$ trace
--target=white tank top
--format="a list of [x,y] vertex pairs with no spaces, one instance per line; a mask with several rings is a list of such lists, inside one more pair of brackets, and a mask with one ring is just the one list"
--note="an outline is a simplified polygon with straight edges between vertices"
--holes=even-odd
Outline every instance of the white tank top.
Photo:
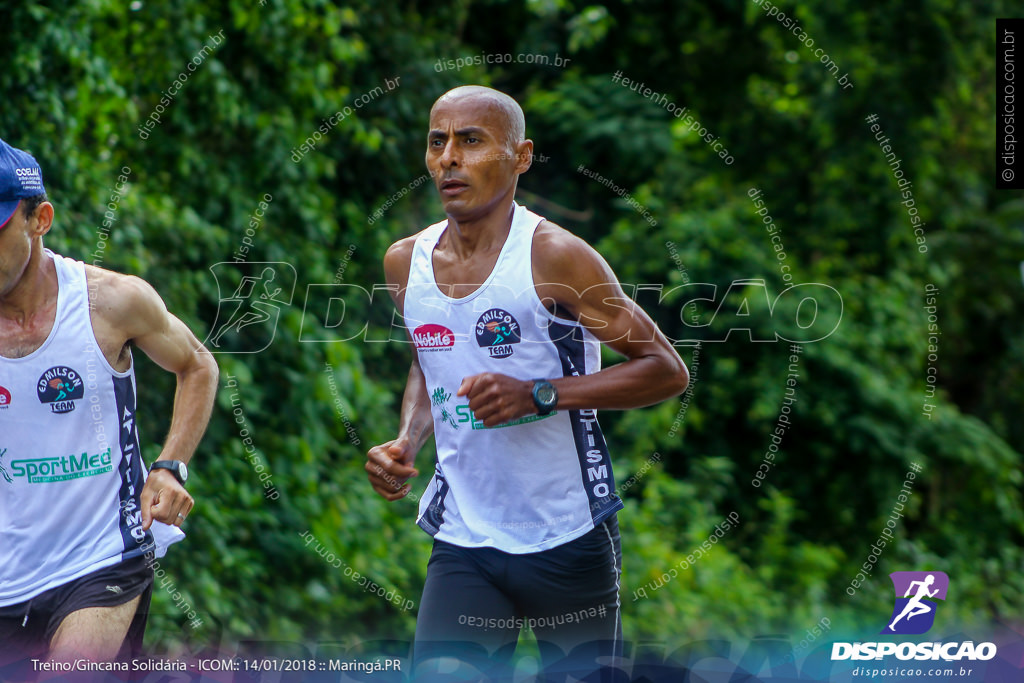
[[463,377],[491,371],[526,380],[590,374],[600,370],[600,342],[577,322],[555,317],[541,303],[533,282],[531,253],[534,231],[543,218],[516,204],[509,235],[486,282],[467,297],[452,299],[436,288],[431,255],[448,222],[434,224],[420,233],[414,247],[403,313],[424,374],[431,405],[437,451],[436,471],[421,499],[417,523],[435,538],[464,547],[493,547],[516,555],[550,549],[581,536],[623,507],[615,491],[608,450],[594,410],[558,411],[543,417],[533,414],[499,427],[487,428],[471,412],[466,398],[455,396]]
[[0,357],[0,606],[16,604],[96,570],[154,550],[160,556],[167,545],[185,537],[179,529],[155,522],[151,531],[142,531],[139,498],[147,473],[141,458],[136,422],[136,388],[133,368],[121,373],[112,368],[98,347],[91,323],[84,264],[44,250],[55,265],[59,289],[55,321],[49,336],[37,350],[23,358]]

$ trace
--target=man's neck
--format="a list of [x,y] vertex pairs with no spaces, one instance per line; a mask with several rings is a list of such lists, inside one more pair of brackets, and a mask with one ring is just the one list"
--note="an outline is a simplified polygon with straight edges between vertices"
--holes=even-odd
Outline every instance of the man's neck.
[[443,248],[450,249],[459,260],[468,260],[478,253],[487,253],[502,247],[510,231],[515,207],[513,200],[501,202],[495,210],[478,218],[460,221],[449,215],[448,228],[445,232]]
[[16,285],[4,296],[0,298],[0,317],[14,321],[20,325],[24,325],[26,321],[38,312],[46,308],[46,304],[56,298],[58,289],[56,270],[51,259],[44,254],[41,243],[33,246],[28,265]]

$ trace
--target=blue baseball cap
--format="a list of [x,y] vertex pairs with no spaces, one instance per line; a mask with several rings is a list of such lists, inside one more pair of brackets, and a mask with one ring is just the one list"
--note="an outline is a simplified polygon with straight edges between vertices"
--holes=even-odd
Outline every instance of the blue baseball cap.
[[45,193],[40,166],[32,155],[22,150],[13,147],[0,138],[0,229],[6,226],[22,199]]

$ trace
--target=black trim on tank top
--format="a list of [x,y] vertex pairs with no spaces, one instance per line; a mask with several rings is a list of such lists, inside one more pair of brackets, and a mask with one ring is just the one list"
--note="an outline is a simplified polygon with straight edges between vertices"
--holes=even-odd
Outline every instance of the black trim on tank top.
[[142,531],[140,496],[145,480],[136,424],[136,399],[133,383],[130,377],[112,377],[119,425],[119,443],[121,458],[118,464],[118,470],[121,482],[118,494],[119,505],[118,514],[118,524],[123,543],[122,560],[141,555],[146,548],[152,547],[154,541],[151,531]]
[[[569,417],[580,468],[581,483],[587,495],[591,516],[595,527],[624,506],[621,500],[615,493],[615,485],[609,451],[594,410],[569,410]],[[584,330],[581,326],[552,321],[548,328],[549,335],[558,352],[564,376],[586,375],[586,352]],[[598,495],[597,489],[603,486],[607,487],[606,495]]]

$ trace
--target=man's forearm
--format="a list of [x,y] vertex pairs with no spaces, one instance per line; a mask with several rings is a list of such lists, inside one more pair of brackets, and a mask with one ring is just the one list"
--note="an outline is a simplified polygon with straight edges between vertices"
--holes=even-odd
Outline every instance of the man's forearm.
[[410,369],[402,404],[399,432],[399,438],[405,437],[409,442],[414,452],[418,452],[433,432],[434,427],[432,414],[424,376],[421,369],[417,363],[413,363]]
[[688,372],[683,361],[676,356],[674,360],[669,356],[654,355],[634,358],[590,375],[550,379],[558,393],[558,410],[611,409],[633,409],[655,404],[684,392],[689,382]]
[[203,349],[197,353],[196,360],[187,370],[177,374],[177,386],[171,423],[160,458],[178,460],[188,463],[199,444],[209,422],[217,389],[218,369],[216,362],[208,351]]

